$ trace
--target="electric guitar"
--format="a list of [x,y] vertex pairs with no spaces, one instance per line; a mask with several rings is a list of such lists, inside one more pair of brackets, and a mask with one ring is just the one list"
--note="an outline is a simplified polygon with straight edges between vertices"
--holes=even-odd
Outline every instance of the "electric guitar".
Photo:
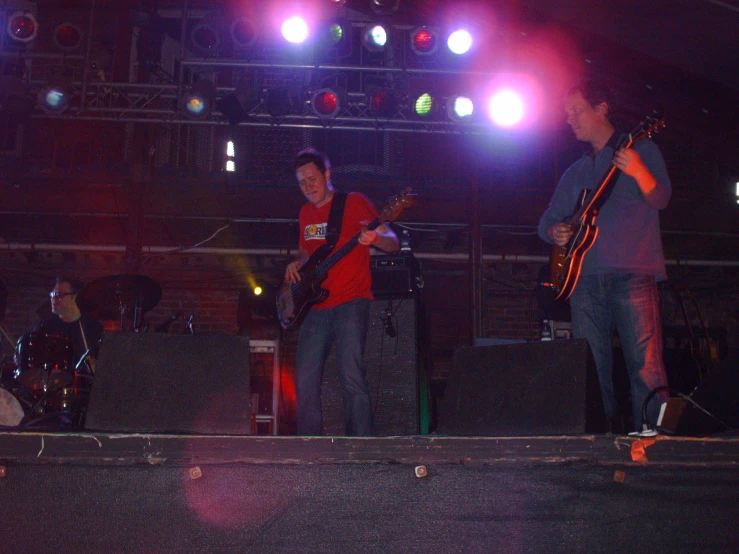
[[[579,203],[579,208],[565,221],[574,233],[566,245],[553,247],[550,257],[550,282],[546,284],[554,290],[556,300],[568,300],[575,288],[579,278],[584,258],[597,239],[598,231],[595,221],[601,206],[610,193],[609,185],[614,182],[620,172],[615,166],[611,166],[599,185],[590,191],[584,190]],[[655,112],[639,124],[614,150],[632,147],[634,143],[643,138],[650,137],[665,125],[664,118]]]
[[[299,272],[301,277],[298,283],[283,283],[277,294],[276,303],[278,318],[282,327],[286,330],[293,330],[300,325],[312,306],[326,300],[329,294],[328,290],[321,288],[321,284],[326,278],[329,270],[333,267],[359,244],[360,232],[352,238],[339,249],[332,253],[335,244],[325,244],[316,250]],[[374,230],[383,223],[395,221],[403,210],[413,205],[414,199],[411,193],[411,188],[406,188],[389,202],[372,222],[365,227],[369,230]]]

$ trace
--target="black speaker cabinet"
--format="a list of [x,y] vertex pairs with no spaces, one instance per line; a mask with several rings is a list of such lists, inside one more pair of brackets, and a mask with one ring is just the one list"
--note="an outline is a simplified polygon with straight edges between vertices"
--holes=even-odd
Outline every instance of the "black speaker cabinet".
[[[415,435],[419,433],[419,417],[417,319],[417,300],[412,298],[374,300],[371,306],[369,329],[365,351],[365,358],[373,408],[376,436]],[[335,348],[333,348],[325,367],[322,388],[322,400],[324,427],[324,435],[345,435],[344,407],[338,375]],[[387,330],[388,310],[390,310],[392,327]]]
[[420,268],[417,259],[410,253],[395,253],[393,254],[380,254],[372,256],[370,262],[370,267],[372,279],[372,293],[376,299],[384,299],[411,296],[417,292],[420,278]]
[[438,432],[454,436],[524,436],[602,432],[605,428],[602,400],[593,358],[585,339],[573,339],[478,347],[464,347],[456,350],[452,372],[449,377],[439,417]]
[[105,333],[99,355],[95,379],[90,395],[85,427],[92,430],[118,432],[251,434],[250,411],[249,366],[250,351],[249,338],[242,336],[224,336],[125,333]]

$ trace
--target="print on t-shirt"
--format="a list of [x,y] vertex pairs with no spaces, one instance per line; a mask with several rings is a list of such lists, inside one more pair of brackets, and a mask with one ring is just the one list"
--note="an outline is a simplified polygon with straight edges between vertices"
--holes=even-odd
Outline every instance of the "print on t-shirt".
[[317,224],[310,224],[305,227],[304,234],[304,241],[317,240],[325,240],[326,234],[327,223]]

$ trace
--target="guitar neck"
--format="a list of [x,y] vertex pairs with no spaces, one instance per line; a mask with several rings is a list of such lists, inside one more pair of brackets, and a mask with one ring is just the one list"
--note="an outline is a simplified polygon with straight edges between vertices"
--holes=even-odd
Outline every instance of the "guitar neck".
[[[585,218],[592,209],[594,204],[602,195],[609,184],[621,171],[614,166],[612,164],[601,180],[599,185],[592,190],[585,198],[580,208],[570,218],[569,223],[572,224]],[[614,152],[621,148],[631,148],[636,141],[631,135],[627,135],[626,140],[617,144],[614,148]]]
[[[341,247],[317,265],[311,275],[313,280],[319,280],[358,244],[361,232],[353,237]],[[382,222],[380,218],[376,218],[365,227],[369,230],[375,230]]]

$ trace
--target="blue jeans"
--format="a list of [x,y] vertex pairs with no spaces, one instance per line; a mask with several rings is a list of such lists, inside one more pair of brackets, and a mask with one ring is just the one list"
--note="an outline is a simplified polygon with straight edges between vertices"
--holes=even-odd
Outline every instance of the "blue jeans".
[[[575,337],[587,339],[594,356],[607,419],[612,422],[616,416],[617,408],[613,383],[613,330],[617,330],[624,355],[630,381],[633,419],[635,430],[641,430],[643,422],[642,407],[646,398],[653,389],[668,385],[662,357],[663,345],[658,293],[655,278],[650,275],[608,273],[581,277],[570,299],[572,311],[573,333]],[[661,403],[668,397],[667,391],[661,391],[650,400],[646,412],[649,422],[656,424]]]
[[295,378],[297,402],[297,435],[321,436],[323,429],[321,398],[321,383],[325,364],[335,338],[337,350],[337,360],[345,413],[346,436],[372,436],[374,432],[370,390],[366,375],[364,352],[369,323],[370,301],[365,299],[357,299],[332,308],[311,310],[301,325],[298,339]]

